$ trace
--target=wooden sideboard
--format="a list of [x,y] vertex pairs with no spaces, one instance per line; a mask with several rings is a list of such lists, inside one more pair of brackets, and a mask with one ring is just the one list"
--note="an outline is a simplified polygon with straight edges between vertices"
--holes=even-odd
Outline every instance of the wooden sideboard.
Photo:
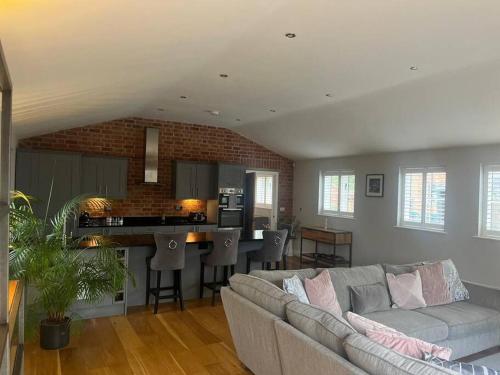
[[[314,266],[317,267],[319,262],[334,267],[340,265],[351,267],[352,263],[352,247],[353,237],[352,232],[348,231],[329,228],[325,228],[314,226],[302,226],[301,231],[300,256],[300,262],[302,266],[303,259],[312,260],[314,261]],[[303,240],[309,240],[315,242],[315,249],[314,253],[303,253]],[[318,252],[318,243],[328,244],[333,246],[333,254]],[[348,258],[337,255],[337,251],[339,246],[344,246],[348,247]]]

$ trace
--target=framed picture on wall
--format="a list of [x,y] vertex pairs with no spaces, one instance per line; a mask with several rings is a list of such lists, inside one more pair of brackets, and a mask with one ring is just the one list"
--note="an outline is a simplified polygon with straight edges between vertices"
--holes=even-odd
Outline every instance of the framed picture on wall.
[[384,174],[370,174],[366,175],[366,190],[365,195],[368,197],[383,197],[384,193]]

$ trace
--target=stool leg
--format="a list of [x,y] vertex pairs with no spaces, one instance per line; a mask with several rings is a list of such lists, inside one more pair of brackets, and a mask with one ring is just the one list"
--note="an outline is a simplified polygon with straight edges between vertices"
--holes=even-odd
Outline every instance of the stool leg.
[[176,303],[178,298],[177,292],[178,290],[178,277],[177,270],[174,270],[173,273],[173,287],[174,303]]
[[246,269],[246,273],[249,274],[250,272],[251,265],[251,261],[249,257],[247,257]]
[[214,266],[213,277],[213,282],[212,287],[213,285],[212,296],[212,306],[216,305],[215,304],[216,285],[217,270],[217,266]]
[[280,263],[278,260],[276,263],[276,270],[279,270],[280,268]]
[[182,290],[182,271],[180,270],[177,271],[177,277],[178,281],[177,285],[178,289],[176,293],[178,293],[180,304],[181,311],[185,310],[184,309],[184,304]]
[[287,270],[287,255],[283,255],[283,269],[286,270]]
[[149,305],[150,295],[150,278],[151,274],[150,261],[148,258],[146,261],[147,266],[146,283],[146,295],[145,306],[147,306]]
[[228,268],[229,268],[228,266],[224,266],[223,269],[223,284],[221,285],[226,286],[227,286],[228,276]]
[[265,270],[265,262],[262,262],[262,270]]
[[235,265],[231,265],[230,268],[230,272],[231,276],[235,274]]
[[155,295],[155,301],[154,310],[154,314],[157,314],[159,301],[160,292],[161,278],[161,271],[157,271],[157,287]]
[[204,296],[204,276],[205,266],[203,262],[200,262],[201,265],[200,270],[200,284],[199,297],[201,300]]

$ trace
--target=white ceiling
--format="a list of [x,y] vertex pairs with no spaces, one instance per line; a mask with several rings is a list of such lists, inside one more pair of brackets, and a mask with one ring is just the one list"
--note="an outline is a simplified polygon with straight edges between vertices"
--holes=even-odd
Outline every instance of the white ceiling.
[[[126,116],[139,116],[228,127],[282,154],[296,159],[471,144],[500,142],[500,2],[496,0],[378,0],[189,0],[71,0],[3,0],[0,4],[0,32],[14,84],[14,124],[19,138]],[[297,38],[289,39],[283,35],[289,32],[297,33]],[[220,116],[212,116],[206,110],[220,110]],[[418,65],[418,71],[409,70],[410,65]],[[220,73],[227,73],[229,78],[219,78]]]

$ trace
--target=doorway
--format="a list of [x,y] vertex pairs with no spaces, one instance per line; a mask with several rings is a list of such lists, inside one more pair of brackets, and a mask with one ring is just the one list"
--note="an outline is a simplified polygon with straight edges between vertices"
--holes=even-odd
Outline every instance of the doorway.
[[249,230],[255,230],[268,229],[275,230],[277,227],[278,205],[278,185],[279,173],[275,171],[255,170],[249,170],[246,175],[246,223],[245,227]]

